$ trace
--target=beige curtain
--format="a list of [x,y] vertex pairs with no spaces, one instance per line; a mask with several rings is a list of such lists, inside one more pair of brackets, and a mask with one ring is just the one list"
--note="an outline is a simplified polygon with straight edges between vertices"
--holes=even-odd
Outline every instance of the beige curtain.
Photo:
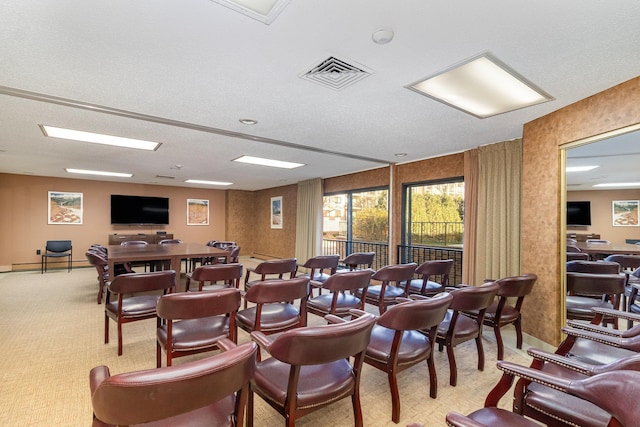
[[297,206],[295,256],[300,264],[304,263],[308,259],[322,253],[322,221],[323,193],[322,180],[319,178],[298,182]]
[[495,279],[520,274],[520,234],[522,155],[522,143],[521,139],[479,147],[478,152],[478,176],[477,237],[475,257],[476,267],[475,284],[479,284],[485,279]]
[[462,283],[476,285],[475,279],[476,275],[476,256],[477,228],[478,198],[478,150],[475,149],[464,152],[464,177],[465,189],[464,200],[465,208],[463,245],[464,251],[462,269]]

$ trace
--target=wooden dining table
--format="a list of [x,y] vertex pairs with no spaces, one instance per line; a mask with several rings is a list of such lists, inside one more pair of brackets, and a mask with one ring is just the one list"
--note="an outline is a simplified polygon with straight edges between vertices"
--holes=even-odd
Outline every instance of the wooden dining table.
[[121,246],[123,245],[111,245],[107,246],[108,252],[109,281],[114,279],[115,264],[139,261],[170,260],[170,268],[176,271],[177,277],[180,277],[181,260],[193,258],[225,258],[225,262],[229,263],[229,252],[225,250],[197,243],[179,243],[162,245],[154,244]]
[[575,245],[583,252],[590,255],[597,254],[606,254],[610,255],[615,254],[619,254],[640,255],[640,245],[624,243],[597,243],[577,242]]

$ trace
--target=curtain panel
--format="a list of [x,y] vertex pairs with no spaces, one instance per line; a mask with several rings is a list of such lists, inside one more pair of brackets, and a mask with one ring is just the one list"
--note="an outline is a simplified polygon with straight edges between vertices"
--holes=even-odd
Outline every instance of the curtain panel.
[[300,264],[304,263],[308,259],[314,256],[322,254],[322,225],[323,191],[322,180],[319,178],[298,182],[296,230],[295,255]]

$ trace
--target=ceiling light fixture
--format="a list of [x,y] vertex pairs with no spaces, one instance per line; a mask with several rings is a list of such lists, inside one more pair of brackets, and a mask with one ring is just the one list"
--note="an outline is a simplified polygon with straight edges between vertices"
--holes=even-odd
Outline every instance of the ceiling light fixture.
[[88,170],[69,168],[65,168],[65,171],[69,173],[80,174],[94,175],[103,176],[120,177],[129,178],[133,176],[133,174],[127,173],[110,172],[102,171],[98,171]]
[[395,153],[394,156],[397,157],[406,157],[407,155],[407,153]]
[[258,123],[258,121],[253,119],[239,119],[239,120],[242,124],[249,125],[254,125]]
[[390,29],[378,29],[372,34],[372,38],[375,43],[378,44],[386,44],[393,40],[394,35],[394,31]]
[[189,183],[220,186],[228,186],[233,184],[234,183],[230,182],[210,181],[204,180],[188,179],[183,182]]
[[154,151],[161,145],[161,143],[102,134],[61,128],[44,125],[39,125],[45,136],[50,137],[99,144]]
[[485,118],[549,101],[555,99],[527,80],[512,69],[487,52],[439,73],[406,86],[409,89],[429,97],[479,118]]
[[593,185],[593,187],[640,187],[640,182],[624,182],[620,183],[602,183]]
[[242,156],[233,160],[234,161],[244,163],[266,166],[288,169],[291,169],[303,166],[306,164],[299,163],[289,162],[270,159],[248,156]]
[[600,166],[594,165],[590,166],[576,166],[566,167],[566,172],[580,172],[589,171],[599,167]]
[[292,0],[210,0],[264,23],[268,25],[273,22],[276,18],[288,4]]

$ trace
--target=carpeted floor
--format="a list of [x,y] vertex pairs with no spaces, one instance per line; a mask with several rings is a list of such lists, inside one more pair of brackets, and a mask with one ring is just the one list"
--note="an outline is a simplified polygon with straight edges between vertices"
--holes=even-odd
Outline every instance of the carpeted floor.
[[[118,358],[115,324],[110,321],[111,339],[109,344],[103,343],[104,307],[96,304],[97,282],[95,269],[77,268],[70,273],[65,270],[55,270],[42,275],[38,272],[0,273],[0,420],[4,425],[27,426],[90,426],[92,415],[88,378],[90,369],[98,365],[108,365],[112,374],[155,367],[155,320],[149,320],[124,325],[124,354]],[[496,352],[492,331],[485,331],[486,368],[484,372],[476,371],[477,359],[474,341],[468,342],[456,348],[459,373],[458,387],[448,385],[448,362],[445,352],[435,354],[438,377],[438,398],[432,400],[428,394],[428,372],[425,362],[399,374],[401,402],[401,426],[416,422],[429,426],[444,426],[444,415],[451,410],[466,413],[482,406],[487,393],[501,375],[495,368]],[[386,374],[365,364],[361,387],[365,426],[396,426],[391,420],[391,405]],[[344,400],[301,419],[296,423],[300,426],[353,426],[350,398]],[[260,399],[256,398],[255,426],[283,425],[283,418]],[[514,349],[513,328],[506,328],[505,360],[528,365],[531,359],[525,353]],[[258,261],[244,256],[239,262],[254,266]],[[309,315],[309,324],[319,324],[323,322],[318,316]],[[248,341],[249,335],[240,330],[239,342]],[[511,395],[506,395],[501,404],[509,408]],[[192,359],[182,358],[173,362],[179,364]]]

